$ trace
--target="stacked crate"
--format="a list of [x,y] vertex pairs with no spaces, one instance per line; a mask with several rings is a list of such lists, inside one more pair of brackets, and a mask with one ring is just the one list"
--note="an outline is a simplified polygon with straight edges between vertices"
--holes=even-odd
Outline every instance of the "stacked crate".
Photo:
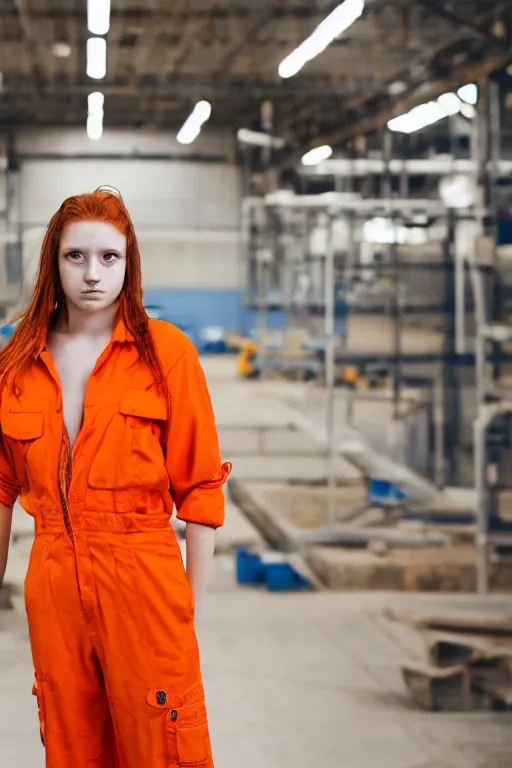
[[420,633],[425,645],[427,658],[425,663],[405,665],[402,669],[404,682],[416,706],[424,710],[435,711],[512,710],[512,615],[463,611],[454,611],[438,613],[387,611],[388,618],[406,623]]

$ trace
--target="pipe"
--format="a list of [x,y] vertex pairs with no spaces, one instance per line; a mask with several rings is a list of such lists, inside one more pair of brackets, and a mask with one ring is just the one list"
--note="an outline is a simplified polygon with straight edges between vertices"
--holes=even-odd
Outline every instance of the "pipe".
[[485,481],[485,439],[486,429],[483,423],[478,419],[474,423],[473,433],[474,437],[474,465],[476,500],[476,564],[477,590],[479,594],[486,594],[488,589],[487,536],[487,519]]
[[457,354],[464,354],[466,350],[465,337],[465,255],[464,250],[468,245],[466,236],[463,240],[461,237],[463,222],[459,222],[459,226],[456,226],[455,245],[455,350]]
[[209,163],[214,164],[229,163],[228,155],[208,154],[160,153],[156,154],[146,153],[67,153],[41,152],[33,153],[27,152],[23,152],[16,155],[18,161],[48,161],[59,162],[72,160],[73,161],[89,161],[93,160],[110,161],[143,161],[166,162],[186,162]]
[[[371,174],[382,174],[401,175],[405,173],[411,175],[428,175],[441,176],[455,173],[470,174],[475,172],[477,165],[473,159],[454,158],[449,156],[441,156],[425,159],[390,159],[388,164],[385,159],[373,158],[343,159],[328,159],[315,166],[300,166],[298,170],[301,175],[308,176],[328,176],[349,177],[354,176],[361,177]],[[509,176],[512,172],[512,160],[500,159],[493,159],[493,166],[500,175]],[[473,126],[478,122],[476,117]]]
[[335,422],[335,290],[333,226],[333,219],[329,216],[327,226],[327,245],[326,249],[324,281],[325,289],[325,316],[324,320],[325,336],[325,375],[326,397],[326,432],[328,437],[327,466],[327,517],[328,527],[333,529],[336,519],[336,458],[337,450]]

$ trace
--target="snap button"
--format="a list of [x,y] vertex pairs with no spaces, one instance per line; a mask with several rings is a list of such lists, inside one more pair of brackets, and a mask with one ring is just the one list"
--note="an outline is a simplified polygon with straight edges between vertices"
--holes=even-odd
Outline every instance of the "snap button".
[[156,696],[157,703],[161,706],[165,704],[167,699],[167,695],[165,691],[159,690],[161,691],[157,691]]
[[175,722],[178,718],[178,713],[177,711],[173,709],[170,713],[170,717],[171,721]]

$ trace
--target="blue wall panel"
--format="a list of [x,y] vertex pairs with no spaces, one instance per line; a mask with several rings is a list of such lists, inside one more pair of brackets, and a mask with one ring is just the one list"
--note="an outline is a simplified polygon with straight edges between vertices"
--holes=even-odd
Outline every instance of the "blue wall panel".
[[[235,289],[213,289],[159,288],[152,287],[145,290],[145,304],[152,315],[152,307],[156,310],[155,314],[177,325],[187,332],[199,347],[201,329],[207,326],[219,326],[227,332],[234,331],[246,334],[253,333],[257,336],[258,326],[258,314],[256,310],[247,310],[244,305],[244,291]],[[266,324],[270,329],[279,329],[284,327],[285,315],[280,309],[267,312]],[[344,335],[344,317],[338,317],[336,326],[338,334]]]
[[235,289],[196,289],[174,288],[146,288],[144,294],[146,308],[159,307],[162,317],[175,324],[187,331],[196,344],[198,344],[200,331],[206,326],[220,326],[227,331],[237,331],[246,332],[246,313],[243,305],[244,297],[243,291]]
[[[285,313],[281,310],[274,310],[267,312],[266,321],[267,327],[273,329],[280,329],[284,327],[285,319]],[[245,319],[246,324],[245,329],[246,332],[257,331],[258,325],[258,310],[246,310]]]

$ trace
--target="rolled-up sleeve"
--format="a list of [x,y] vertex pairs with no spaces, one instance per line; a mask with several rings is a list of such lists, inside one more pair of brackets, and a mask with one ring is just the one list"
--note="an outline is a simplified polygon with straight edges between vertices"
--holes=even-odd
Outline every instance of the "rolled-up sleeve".
[[0,503],[8,507],[13,506],[21,491],[21,487],[14,472],[10,458],[6,448],[4,437],[0,430]]
[[219,443],[212,404],[205,377],[195,348],[190,345],[171,369],[167,377],[169,397],[169,419],[167,432],[166,461],[172,495],[177,511],[177,517],[181,520],[219,528],[224,522],[224,499],[223,486],[231,473],[231,463],[221,461]]

